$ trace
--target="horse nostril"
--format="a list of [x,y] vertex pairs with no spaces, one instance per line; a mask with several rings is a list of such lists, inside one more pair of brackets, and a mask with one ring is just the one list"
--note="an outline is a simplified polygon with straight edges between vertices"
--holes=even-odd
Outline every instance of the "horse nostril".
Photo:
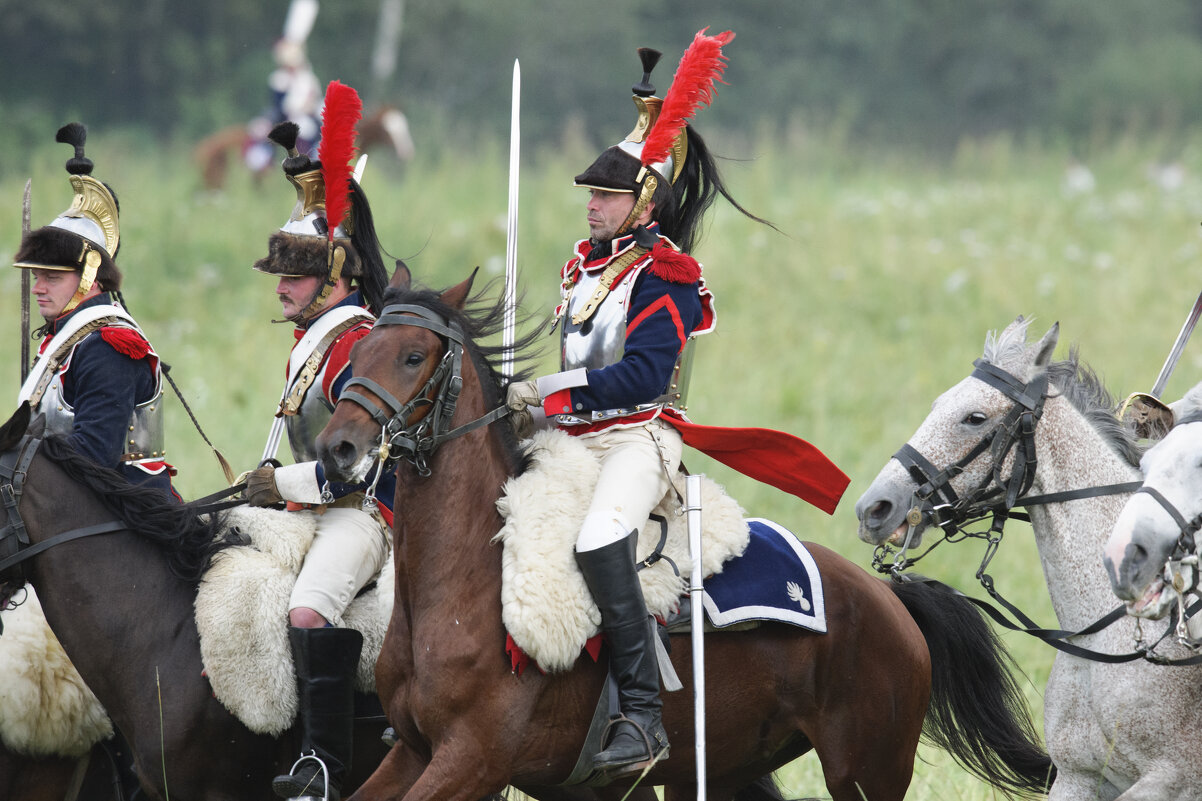
[[333,455],[336,462],[341,468],[350,468],[357,460],[357,448],[350,442],[343,440],[336,445],[332,450]]
[[866,520],[872,526],[877,527],[892,513],[893,505],[891,501],[887,500],[880,500],[874,504],[869,508]]

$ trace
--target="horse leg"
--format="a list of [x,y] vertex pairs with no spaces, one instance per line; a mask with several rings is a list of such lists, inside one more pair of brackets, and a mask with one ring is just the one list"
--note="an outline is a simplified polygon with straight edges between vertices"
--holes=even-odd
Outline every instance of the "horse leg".
[[403,797],[420,776],[427,766],[427,761],[422,759],[410,748],[401,741],[392,747],[376,769],[350,797],[347,801],[395,801]]
[[902,801],[912,777],[913,764],[930,697],[931,663],[926,641],[912,617],[885,584],[857,571],[829,563],[818,547],[812,550],[819,557],[828,600],[827,617],[830,633],[814,642],[814,686],[818,693],[817,706],[802,714],[801,730],[808,735],[821,762],[827,787],[834,801]]

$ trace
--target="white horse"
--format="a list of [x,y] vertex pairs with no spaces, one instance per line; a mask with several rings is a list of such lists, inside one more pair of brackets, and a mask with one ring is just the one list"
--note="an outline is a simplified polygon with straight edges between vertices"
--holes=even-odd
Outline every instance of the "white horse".
[[1202,388],[1199,384],[1172,406],[1177,423],[1141,460],[1144,483],[1142,490],[1128,501],[1114,527],[1105,549],[1105,562],[1115,594],[1127,603],[1128,613],[1144,618],[1157,619],[1166,616],[1184,593],[1199,590],[1195,556],[1198,525],[1202,522],[1202,424]]
[[[856,504],[861,538],[870,543],[901,542],[909,533],[912,547],[932,519],[954,525],[959,507],[1001,502],[990,492],[998,483],[1022,505],[1027,493],[1050,494],[1087,487],[1138,482],[1137,453],[1131,434],[1113,418],[1113,401],[1090,370],[1079,365],[1074,354],[1066,362],[1050,362],[1059,336],[1056,325],[1035,345],[1026,344],[1027,321],[1020,317],[999,336],[989,335],[975,372],[939,397],[925,421],[903,449],[884,468]],[[1132,801],[1202,798],[1202,773],[1195,764],[1202,742],[1202,669],[1160,667],[1141,660],[1124,664],[1105,664],[1058,652],[1045,692],[1045,741],[1058,772],[1048,799],[1098,799]],[[1117,606],[1102,565],[1103,543],[1129,494],[1110,495],[1028,506],[1054,612],[1062,628],[1077,632]],[[1127,616],[1098,633],[1073,638],[1073,644],[1111,654],[1132,652],[1137,623]],[[1033,439],[1006,451],[1000,442],[1027,426]],[[906,515],[933,486],[923,519]],[[998,438],[974,457],[978,444],[996,430]],[[946,490],[938,476],[949,466]]]

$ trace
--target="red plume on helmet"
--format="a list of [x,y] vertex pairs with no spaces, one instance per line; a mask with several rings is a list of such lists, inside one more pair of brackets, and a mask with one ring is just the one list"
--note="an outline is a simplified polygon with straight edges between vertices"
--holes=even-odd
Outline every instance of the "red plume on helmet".
[[354,89],[335,80],[330,82],[326,90],[322,115],[321,140],[317,149],[326,195],[326,216],[329,227],[328,238],[333,241],[335,231],[343,221],[350,208],[350,180],[352,172],[351,162],[354,156],[356,126],[361,117],[362,105],[360,97]]
[[666,94],[658,117],[647,136],[640,158],[643,165],[652,166],[666,161],[677,138],[695,112],[712,101],[714,94],[714,83],[720,80],[727,62],[720,49],[732,40],[735,35],[731,30],[714,36],[705,35],[707,28],[697,32],[692,43],[682,56],[670,88]]

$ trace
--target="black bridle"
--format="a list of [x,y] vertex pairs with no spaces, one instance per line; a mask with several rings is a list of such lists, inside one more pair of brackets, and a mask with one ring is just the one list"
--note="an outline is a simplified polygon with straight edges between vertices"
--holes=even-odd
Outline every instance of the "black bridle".
[[[1024,384],[1007,372],[979,358],[974,363],[972,377],[986,382],[1014,401],[1014,405],[999,424],[989,432],[960,460],[940,470],[906,442],[894,456],[909,473],[918,486],[915,495],[915,506],[906,517],[912,526],[925,521],[950,534],[960,529],[967,523],[992,514],[999,534],[1010,511],[1033,485],[1037,466],[1035,429],[1048,396],[1048,375],[1042,370],[1029,384]],[[991,455],[991,463],[984,480],[959,497],[951,485],[952,480],[987,452]],[[1003,476],[1003,465],[1012,450],[1014,454],[1013,466],[1009,477]]]
[[[385,307],[374,326],[409,325],[428,329],[446,340],[446,350],[433,373],[424,385],[408,402],[402,403],[376,381],[363,377],[354,377],[347,382],[339,399],[350,401],[365,409],[381,428],[379,451],[380,471],[402,458],[410,462],[422,477],[430,474],[429,460],[436,448],[444,442],[490,424],[508,415],[510,410],[504,404],[472,421],[456,428],[450,428],[463,384],[462,369],[465,341],[462,328],[455,320],[449,320],[424,306],[409,304],[394,304]],[[380,399],[379,404],[354,390],[356,386],[365,388]]]
[[[987,569],[1000,544],[1007,519],[1029,520],[1029,516],[1012,509],[1138,491],[1142,482],[1125,482],[1028,497],[1038,465],[1034,433],[1049,394],[1048,372],[1043,369],[1027,384],[993,364],[978,358],[971,376],[988,383],[1015,403],[1005,417],[958,461],[940,470],[907,442],[894,456],[919,486],[914,495],[914,504],[905,517],[911,533],[924,522],[943,530],[945,541],[969,538],[986,539],[987,546],[976,576],[989,595],[1021,622],[1017,625],[990,604],[955,591],[979,607],[1004,628],[1033,635],[1059,650],[1094,661],[1117,663],[1143,659],[1161,664],[1189,665],[1202,663],[1202,655],[1173,661],[1152,652],[1169,634],[1172,626],[1151,647],[1139,642],[1135,651],[1119,655],[1101,653],[1065,642],[1070,638],[1099,632],[1126,615],[1122,605],[1078,632],[1043,628],[998,592]],[[936,581],[904,575],[904,571],[925,556],[935,545],[915,557],[907,557],[910,535],[894,559],[890,544],[878,545],[873,557],[874,568],[898,581]],[[992,461],[982,481],[962,494],[955,493],[950,481],[988,452]],[[967,526],[989,518],[991,522],[988,532],[968,531]],[[1004,475],[1003,465],[1012,451],[1015,458],[1009,475]]]

